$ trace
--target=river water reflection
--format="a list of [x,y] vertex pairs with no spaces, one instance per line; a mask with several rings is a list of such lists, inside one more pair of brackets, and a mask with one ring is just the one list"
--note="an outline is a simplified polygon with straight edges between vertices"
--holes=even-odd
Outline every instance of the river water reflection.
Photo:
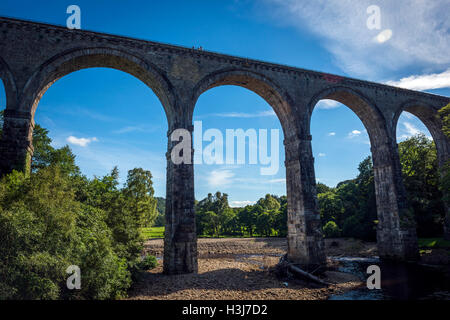
[[329,300],[414,300],[429,299],[450,300],[450,276],[439,268],[428,266],[423,266],[418,264],[385,262],[377,258],[363,258],[341,257],[336,257],[331,259],[340,262],[339,271],[351,273],[357,275],[365,283],[369,275],[366,272],[368,266],[374,264],[379,266],[381,270],[381,289],[370,290],[365,287],[349,291],[345,293],[330,296]]

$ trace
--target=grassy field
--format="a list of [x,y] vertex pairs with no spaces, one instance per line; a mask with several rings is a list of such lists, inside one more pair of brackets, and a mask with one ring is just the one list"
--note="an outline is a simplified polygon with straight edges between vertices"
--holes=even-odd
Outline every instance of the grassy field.
[[164,227],[150,227],[146,228],[142,228],[142,230],[141,231],[145,239],[158,238],[164,238]]
[[[160,238],[164,238],[164,227],[148,227],[146,228],[142,228],[141,231],[145,239]],[[218,237],[220,238],[248,238],[251,236],[248,234],[246,234],[241,236],[233,235],[222,235]],[[201,235],[197,237],[200,238],[218,238],[215,236],[205,235]],[[260,235],[254,235],[254,237],[264,237],[266,236]]]
[[[446,240],[442,238],[418,238],[418,244],[420,248],[450,248],[450,241]],[[164,238],[164,227],[149,227],[147,228],[142,228],[141,231],[145,239],[160,238]],[[221,238],[235,238],[238,236],[221,236]],[[209,237],[207,236],[199,236],[202,237]]]

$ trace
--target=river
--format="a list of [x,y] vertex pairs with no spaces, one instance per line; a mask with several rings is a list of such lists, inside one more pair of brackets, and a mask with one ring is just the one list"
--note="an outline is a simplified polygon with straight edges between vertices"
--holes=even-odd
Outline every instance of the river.
[[381,289],[374,289],[370,290],[366,287],[351,290],[344,293],[330,296],[328,300],[424,300],[428,299],[441,300],[450,300],[450,275],[437,266],[428,266],[412,263],[398,263],[381,261],[378,257],[370,258],[348,257],[333,257],[332,259],[340,263],[339,271],[355,274],[365,283],[367,278],[371,275],[366,273],[367,267],[371,265],[379,265],[381,272]]

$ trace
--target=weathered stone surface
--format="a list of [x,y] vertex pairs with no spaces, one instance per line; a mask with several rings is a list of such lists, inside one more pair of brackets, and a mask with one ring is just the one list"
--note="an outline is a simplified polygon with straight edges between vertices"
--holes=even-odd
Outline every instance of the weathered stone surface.
[[[449,159],[450,142],[443,134],[435,112],[450,102],[449,98],[287,66],[165,44],[81,30],[72,30],[62,27],[7,18],[0,18],[0,76],[4,83],[7,100],[3,137],[0,143],[0,176],[14,169],[27,170],[33,150],[32,145],[33,118],[41,97],[56,80],[74,71],[92,67],[107,67],[117,69],[133,75],[145,83],[159,98],[167,116],[169,133],[178,128],[192,129],[192,116],[197,99],[204,92],[214,87],[224,85],[237,85],[253,91],[266,100],[273,108],[281,123],[285,139],[288,210],[288,258],[304,266],[316,266],[325,262],[325,258],[316,198],[314,163],[311,149],[310,120],[313,108],[320,99],[333,99],[345,104],[357,114],[369,133],[374,164],[378,219],[378,243],[381,257],[396,259],[415,259],[417,255],[417,237],[402,183],[399,159],[395,139],[395,133],[399,114],[405,110],[417,115],[427,126],[436,142],[440,164]],[[194,170],[191,164],[176,165],[167,159],[166,222],[164,272],[171,274],[197,271],[197,256],[194,203]],[[168,155],[174,144],[168,141]]]

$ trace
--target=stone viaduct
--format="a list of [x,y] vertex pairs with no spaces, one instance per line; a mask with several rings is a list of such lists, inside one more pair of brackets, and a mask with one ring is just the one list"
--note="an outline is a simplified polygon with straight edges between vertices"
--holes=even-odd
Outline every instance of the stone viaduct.
[[[396,128],[399,115],[404,109],[420,118],[430,131],[436,144],[440,165],[450,157],[450,141],[442,134],[440,121],[436,116],[437,111],[450,102],[450,98],[402,89],[385,85],[271,63],[165,44],[82,30],[70,30],[64,27],[0,17],[0,76],[3,81],[7,98],[2,139],[0,143],[0,175],[6,174],[14,169],[28,171],[33,150],[32,137],[35,111],[43,94],[55,81],[68,74],[84,68],[105,67],[117,69],[135,76],[153,90],[164,108],[168,123],[168,135],[178,127],[193,131],[192,120],[195,104],[201,94],[211,88],[224,85],[241,86],[258,94],[272,106],[282,125],[284,136],[286,177],[288,204],[288,259],[309,268],[325,263],[325,257],[316,197],[316,185],[310,133],[311,114],[317,102],[322,99],[332,99],[344,104],[356,113],[368,131],[373,159],[378,220],[377,238],[380,257],[389,259],[412,260],[418,257],[417,239],[414,220],[405,195],[396,140]],[[197,247],[194,205],[194,169],[192,164],[172,164],[169,155],[176,142],[168,141],[166,203],[166,223],[164,257],[164,271],[169,274],[197,272]],[[450,233],[448,222],[445,231]]]

